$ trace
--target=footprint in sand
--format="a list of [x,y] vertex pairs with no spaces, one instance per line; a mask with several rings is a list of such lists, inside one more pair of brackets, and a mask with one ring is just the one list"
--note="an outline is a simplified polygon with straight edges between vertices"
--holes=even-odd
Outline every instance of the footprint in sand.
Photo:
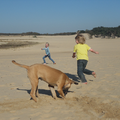
[[120,73],[117,73],[113,75],[120,76]]
[[102,103],[106,103],[104,104],[109,103],[113,102],[109,99],[104,100]]
[[15,83],[11,83],[6,86],[15,86]]
[[35,113],[30,115],[32,117],[38,116],[42,113],[40,112]]
[[15,113],[17,111],[14,110],[12,110],[8,112],[12,113]]
[[11,90],[19,88],[17,87],[12,87]]
[[115,95],[109,95],[110,97],[115,98],[119,98],[119,96]]
[[0,87],[5,87],[5,85],[0,85]]
[[19,120],[21,118],[17,117],[12,117],[14,118],[10,118],[10,120]]

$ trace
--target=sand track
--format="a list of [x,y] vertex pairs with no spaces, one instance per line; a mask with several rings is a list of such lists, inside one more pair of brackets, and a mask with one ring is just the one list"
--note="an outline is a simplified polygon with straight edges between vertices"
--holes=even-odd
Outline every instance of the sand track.
[[[87,117],[91,119],[100,119],[111,118],[120,119],[120,113],[119,115],[120,107],[120,106],[116,106],[115,108],[114,104],[117,104],[113,101],[110,102],[112,103],[102,103],[100,98],[94,98],[86,97],[88,96],[78,98],[76,97],[71,98],[67,98],[64,100],[60,98],[56,100],[55,100],[49,96],[42,96],[38,99],[38,103],[36,103],[32,100],[25,99],[21,99],[11,100],[3,102],[0,103],[0,114],[8,112],[11,113],[17,113],[18,110],[26,109],[28,111],[34,116],[35,113],[33,113],[28,109],[35,109],[40,112],[44,117],[46,113],[43,113],[45,112],[40,110],[42,109],[46,109],[46,107],[50,109],[49,114],[54,116],[53,111],[57,110],[56,111],[57,114],[62,113],[70,112],[70,114],[73,110],[74,114],[74,118],[81,117],[81,114],[85,113]],[[65,119],[67,119],[66,117]],[[38,115],[39,117],[39,114]],[[62,119],[62,116],[61,117]]]
[[[45,42],[50,42],[50,49],[51,55],[57,64],[53,65],[49,59],[46,59],[48,65],[52,67],[60,70],[67,74],[71,78],[79,81],[77,74],[77,70],[76,59],[72,59],[72,54],[73,48],[75,44],[74,37],[76,36],[41,36],[43,37],[38,37],[32,42],[38,42],[42,44],[37,44],[33,46],[27,47],[22,47],[14,49],[0,49],[0,110],[0,119],[3,120],[62,120],[60,119],[67,120],[120,120],[120,93],[119,95],[120,87],[119,88],[120,80],[120,54],[119,56],[120,51],[119,42],[120,44],[120,39],[91,39],[86,41],[86,43],[101,54],[96,55],[89,52],[89,60],[87,68],[93,70],[98,74],[96,79],[91,76],[86,75],[88,83],[87,85],[82,85],[80,82],[78,86],[72,85],[67,95],[65,100],[59,98],[56,100],[53,99],[46,83],[42,81],[39,81],[39,90],[40,98],[38,98],[38,103],[36,103],[32,100],[30,100],[30,95],[29,95],[31,87],[27,74],[25,69],[19,67],[14,65],[11,61],[15,60],[19,63],[23,64],[30,65],[37,63],[43,63],[42,57],[46,54],[40,49],[44,47]],[[12,36],[12,38],[6,37],[5,36],[0,39],[24,39],[25,40],[32,39],[28,36],[21,38],[23,37]]]

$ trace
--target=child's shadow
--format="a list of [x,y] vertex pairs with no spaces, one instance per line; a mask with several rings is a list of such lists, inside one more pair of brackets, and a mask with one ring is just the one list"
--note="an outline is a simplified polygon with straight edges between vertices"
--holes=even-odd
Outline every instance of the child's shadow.
[[[77,82],[81,82],[81,81],[78,76],[77,76],[73,74],[65,73],[68,77],[73,79],[73,80]],[[92,81],[90,82],[94,81],[90,79],[89,81]]]
[[77,82],[81,82],[80,81],[79,77],[73,74],[65,73],[68,77]]

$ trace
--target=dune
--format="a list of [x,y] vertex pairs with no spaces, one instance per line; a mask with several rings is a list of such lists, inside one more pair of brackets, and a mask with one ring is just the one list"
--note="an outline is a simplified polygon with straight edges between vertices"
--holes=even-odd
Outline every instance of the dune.
[[43,81],[39,81],[39,92],[40,96],[37,103],[30,99],[30,95],[29,95],[31,87],[29,80],[27,77],[27,73],[25,69],[19,67],[14,65],[11,61],[15,60],[19,63],[30,65],[37,63],[43,63],[42,57],[44,56],[45,52],[41,50],[45,45],[46,41],[50,43],[50,47],[51,56],[57,64],[55,65],[46,57],[47,65],[60,70],[67,74],[71,78],[77,81],[80,81],[77,74],[77,63],[76,59],[73,59],[72,56],[73,48],[75,44],[75,35],[71,35],[67,36],[37,36],[37,38],[33,38],[33,36],[0,36],[0,44],[6,44],[5,41],[20,41],[24,42],[25,41],[39,43],[31,46],[17,47],[13,48],[5,49],[4,48],[0,49],[0,89],[0,119],[3,120],[62,120],[60,119],[67,120],[120,120],[120,93],[119,95],[120,88],[119,86],[120,82],[120,48],[119,46],[120,42],[120,38],[114,39],[102,39],[98,38],[90,39],[87,38],[86,42],[90,47],[99,52],[99,55],[94,54],[89,52],[89,60],[87,68],[95,71],[97,75],[96,79],[92,76],[85,75],[89,84],[83,85],[81,82],[77,85],[72,85],[67,94],[65,99],[58,98],[57,100],[53,99],[50,92],[47,84]]

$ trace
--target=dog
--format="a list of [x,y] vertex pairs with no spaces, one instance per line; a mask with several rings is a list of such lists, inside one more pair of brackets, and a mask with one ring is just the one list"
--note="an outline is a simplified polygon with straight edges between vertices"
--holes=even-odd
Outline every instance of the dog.
[[63,90],[67,92],[68,90],[71,86],[71,84],[78,84],[78,83],[69,78],[68,77],[68,76],[59,70],[52,68],[47,65],[39,64],[35,64],[30,66],[24,65],[18,63],[14,60],[12,60],[12,64],[13,62],[14,64],[27,69],[27,75],[30,80],[31,86],[31,90],[30,95],[35,102],[37,102],[37,98],[35,97],[39,97],[38,90],[38,85],[39,79],[40,79],[46,82],[47,84],[48,82],[48,87],[50,88],[53,98],[55,99],[57,98],[56,93],[54,87],[56,86],[58,87],[57,90],[59,94],[60,94],[62,98],[65,98],[65,94],[64,94]]

